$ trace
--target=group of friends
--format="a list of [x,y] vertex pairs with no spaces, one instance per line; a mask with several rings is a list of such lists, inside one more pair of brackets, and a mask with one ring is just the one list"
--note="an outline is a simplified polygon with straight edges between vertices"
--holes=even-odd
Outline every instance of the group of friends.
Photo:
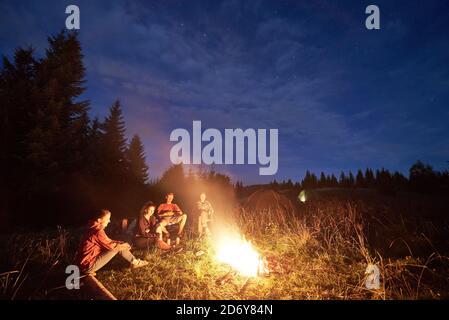
[[[173,193],[166,194],[166,202],[159,205],[156,210],[156,205],[150,201],[144,204],[140,211],[136,227],[135,233],[131,242],[138,249],[148,250],[154,245],[163,250],[172,250],[180,244],[187,219],[187,214],[183,212],[177,204],[173,203],[174,197]],[[111,211],[102,208],[98,213],[94,219],[90,220],[87,228],[82,237],[81,242],[76,257],[76,262],[82,272],[86,274],[93,274],[104,266],[114,257],[118,254],[128,261],[132,269],[143,267],[149,263],[145,260],[137,258],[131,253],[132,245],[124,241],[110,239],[106,234],[105,229],[111,221]],[[197,230],[200,237],[204,235],[211,235],[209,225],[212,220],[214,210],[210,202],[206,200],[206,194],[201,192],[199,201],[195,204],[198,212]],[[172,244],[173,230],[176,230],[175,239]],[[164,242],[164,236],[169,238]]]

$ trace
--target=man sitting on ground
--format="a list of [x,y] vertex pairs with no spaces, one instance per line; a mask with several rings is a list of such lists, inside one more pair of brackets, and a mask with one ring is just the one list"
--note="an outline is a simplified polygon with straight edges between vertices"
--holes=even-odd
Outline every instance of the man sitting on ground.
[[166,203],[160,204],[157,210],[157,214],[159,219],[159,225],[156,229],[156,233],[159,235],[159,239],[162,240],[162,233],[166,228],[168,226],[179,224],[179,228],[176,240],[176,244],[179,244],[180,238],[182,234],[187,219],[187,215],[181,211],[177,204],[172,203],[174,196],[173,192],[166,195]]
[[129,262],[132,269],[142,267],[148,264],[146,261],[135,258],[133,254],[130,251],[131,247],[128,243],[110,239],[106,234],[104,230],[110,222],[111,216],[111,211],[103,209],[96,216],[93,220],[89,221],[88,228],[83,235],[81,243],[77,253],[76,262],[84,274],[93,274],[109,262],[116,254],[120,254],[125,260]]

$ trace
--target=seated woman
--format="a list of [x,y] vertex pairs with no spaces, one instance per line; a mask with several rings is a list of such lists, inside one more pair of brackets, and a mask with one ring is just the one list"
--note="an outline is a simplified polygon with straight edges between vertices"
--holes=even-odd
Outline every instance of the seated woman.
[[110,222],[111,216],[111,211],[102,209],[97,215],[94,220],[89,221],[88,227],[84,234],[79,248],[77,253],[76,262],[82,272],[86,274],[93,274],[107,264],[116,254],[120,254],[125,260],[129,262],[132,269],[142,267],[148,264],[148,262],[135,258],[133,254],[130,251],[131,247],[128,243],[110,239],[106,234],[104,230]]
[[158,226],[157,220],[154,214],[156,208],[152,201],[148,201],[150,202],[145,203],[140,212],[138,221],[136,234],[134,238],[134,243],[137,248],[145,250],[148,252],[151,246],[155,244],[162,250],[168,250],[172,247],[158,238],[156,234],[156,230]]

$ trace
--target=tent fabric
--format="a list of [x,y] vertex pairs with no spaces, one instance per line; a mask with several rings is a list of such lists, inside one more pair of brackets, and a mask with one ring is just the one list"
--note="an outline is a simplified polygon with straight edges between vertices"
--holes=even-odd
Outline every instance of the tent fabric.
[[286,213],[291,213],[294,209],[293,203],[284,195],[277,192],[273,190],[257,190],[249,196],[247,200],[244,205],[245,210],[250,211],[280,210]]

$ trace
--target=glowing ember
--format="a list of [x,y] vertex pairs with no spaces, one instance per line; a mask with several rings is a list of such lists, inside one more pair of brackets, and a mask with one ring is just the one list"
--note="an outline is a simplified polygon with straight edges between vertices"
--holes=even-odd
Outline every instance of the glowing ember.
[[232,238],[228,238],[222,241],[218,246],[217,255],[217,259],[221,262],[228,264],[234,268],[239,271],[239,273],[245,276],[257,276],[259,269],[260,257],[257,251],[253,248],[251,243],[244,238],[241,239],[237,237]]

